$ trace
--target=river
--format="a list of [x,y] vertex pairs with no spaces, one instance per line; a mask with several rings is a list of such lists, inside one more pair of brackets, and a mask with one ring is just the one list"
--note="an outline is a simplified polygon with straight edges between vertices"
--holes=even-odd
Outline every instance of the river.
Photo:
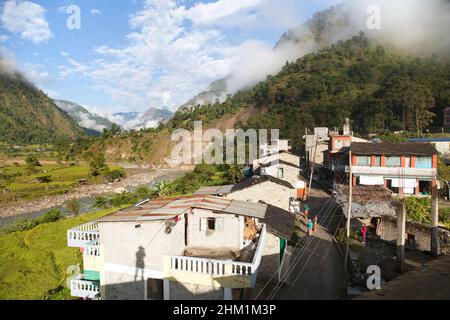
[[[67,209],[63,206],[54,206],[56,207],[47,208],[42,210],[31,212],[24,213],[17,215],[12,216],[0,217],[0,228],[13,223],[20,219],[33,219],[37,218],[52,209],[59,209],[65,216],[67,213]],[[157,183],[163,181],[172,181],[184,175],[187,171],[177,170],[164,170],[164,172],[157,176],[153,178],[150,182],[142,184],[137,185],[133,185],[124,187],[127,191],[133,191],[139,187],[145,186],[149,187],[153,187]],[[81,197],[77,199],[80,205],[80,214],[94,211],[97,209],[93,207],[93,203],[97,195],[89,196]]]

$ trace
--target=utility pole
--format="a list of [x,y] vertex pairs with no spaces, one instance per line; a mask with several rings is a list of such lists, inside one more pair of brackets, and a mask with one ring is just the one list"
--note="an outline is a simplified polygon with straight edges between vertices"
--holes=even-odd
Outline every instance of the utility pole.
[[352,161],[352,153],[350,149],[349,154],[349,192],[348,203],[347,222],[346,231],[347,231],[346,235],[347,239],[346,247],[345,262],[345,269],[347,272],[348,266],[349,253],[350,233],[351,218],[352,210],[352,200],[353,194],[352,190],[353,184]]
[[314,172],[316,156],[318,140],[318,134],[316,134],[315,137],[315,147],[313,157],[313,162],[311,168],[310,180],[308,193],[307,197],[309,198],[309,197],[311,193],[312,181]]

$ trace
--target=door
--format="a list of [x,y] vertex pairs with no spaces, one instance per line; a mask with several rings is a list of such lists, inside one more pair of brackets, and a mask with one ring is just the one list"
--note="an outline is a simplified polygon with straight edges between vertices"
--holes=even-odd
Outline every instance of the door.
[[164,294],[163,290],[164,285],[163,284],[163,280],[159,279],[147,279],[147,300],[164,300]]

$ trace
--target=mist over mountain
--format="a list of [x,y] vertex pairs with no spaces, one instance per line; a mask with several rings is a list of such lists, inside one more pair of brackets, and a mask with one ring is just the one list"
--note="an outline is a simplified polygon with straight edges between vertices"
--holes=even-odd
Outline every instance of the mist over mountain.
[[72,119],[78,123],[81,127],[87,129],[92,130],[99,133],[103,132],[103,129],[110,129],[114,124],[114,123],[105,118],[98,115],[90,112],[86,109],[80,105],[69,101],[63,100],[54,100],[55,104],[61,109],[70,115]]
[[[232,94],[242,89],[250,88],[259,82],[265,80],[266,76],[278,74],[287,61],[293,62],[309,53],[316,52],[340,41],[344,41],[363,31],[370,40],[400,52],[421,57],[435,54],[447,56],[450,52],[450,38],[447,33],[450,28],[450,0],[351,0],[314,14],[309,20],[295,28],[285,32],[273,48],[266,47],[257,42],[248,42],[243,45],[245,53],[236,59],[230,76],[212,83],[210,87],[217,82],[222,83],[219,90],[212,91],[209,88],[182,106],[181,111],[187,106],[213,104],[217,98],[221,101],[228,94]],[[372,28],[372,25],[376,26],[379,21],[379,28]]]
[[167,120],[172,117],[173,113],[167,109],[150,108],[143,112],[121,112],[113,114],[108,118],[118,124],[126,130],[137,130],[150,128],[154,128],[158,126],[159,122]]

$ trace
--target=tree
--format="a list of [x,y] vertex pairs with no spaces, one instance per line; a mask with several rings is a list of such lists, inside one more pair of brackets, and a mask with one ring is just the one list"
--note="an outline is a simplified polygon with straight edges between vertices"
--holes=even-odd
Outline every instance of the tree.
[[90,167],[90,174],[95,177],[100,175],[107,167],[105,158],[103,154],[102,153],[98,153],[92,160],[89,165]]

